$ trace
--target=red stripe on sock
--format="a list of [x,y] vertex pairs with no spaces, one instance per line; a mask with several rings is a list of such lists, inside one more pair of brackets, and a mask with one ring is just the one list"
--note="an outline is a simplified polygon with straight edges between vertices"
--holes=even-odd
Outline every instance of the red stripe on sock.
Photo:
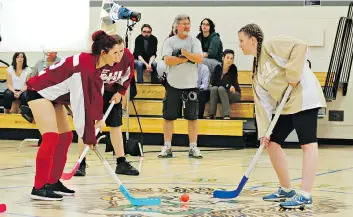
[[52,168],[53,162],[53,158],[56,147],[58,143],[59,138],[59,134],[55,132],[47,132],[49,133],[44,133],[42,136],[42,142],[39,149],[37,153],[36,162],[36,168],[35,181],[34,186],[37,190],[41,188],[46,184],[50,174]]
[[68,131],[70,132],[66,132],[59,135],[59,139],[57,147],[54,154],[53,166],[51,172],[50,177],[48,181],[49,184],[53,184],[57,183],[61,176],[64,170],[65,165],[67,160],[67,154],[68,150],[73,138],[73,134],[72,131]]

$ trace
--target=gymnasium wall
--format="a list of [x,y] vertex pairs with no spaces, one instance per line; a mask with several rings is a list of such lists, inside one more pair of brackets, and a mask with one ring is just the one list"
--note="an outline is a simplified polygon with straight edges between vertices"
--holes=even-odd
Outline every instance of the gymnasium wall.
[[[235,62],[239,70],[250,70],[252,63],[252,57],[243,56],[238,46],[237,32],[239,28],[248,23],[256,23],[261,26],[267,38],[281,34],[293,36],[303,39],[310,45],[310,53],[309,57],[312,63],[312,69],[317,72],[327,72],[334,41],[338,22],[341,16],[346,16],[349,2],[347,2],[347,6],[296,7],[292,6],[268,7],[264,6],[258,7],[150,7],[142,7],[128,6],[129,9],[142,13],[142,19],[134,28],[131,39],[132,50],[134,45],[134,40],[140,32],[141,25],[147,23],[151,25],[153,29],[153,34],[159,39],[158,52],[160,56],[163,41],[170,32],[172,23],[176,15],[182,12],[191,16],[192,35],[196,35],[199,31],[199,24],[203,18],[208,17],[212,19],[216,25],[216,30],[221,36],[225,48],[235,49],[236,53]],[[319,138],[338,138],[353,139],[353,114],[350,110],[353,82],[350,82],[347,96],[343,97],[341,91],[336,101],[328,102],[328,110],[346,110],[344,114],[344,122],[328,122],[328,115],[319,120],[318,135]],[[97,28],[100,8],[91,6],[90,11],[90,33],[94,32]],[[36,61],[42,58],[43,53],[27,53],[29,64],[34,65]],[[126,21],[117,21],[118,33],[124,37],[126,29]],[[4,53],[0,52],[0,58],[11,63],[13,53]],[[59,56],[64,57],[78,52],[59,52]],[[29,33],[33,36],[37,33]],[[297,136],[290,135],[293,138]],[[24,40],[28,40],[27,36]]]
[[[142,20],[136,25],[132,34],[132,49],[134,39],[140,32],[141,24],[148,23],[153,27],[153,33],[159,40],[158,54],[160,55],[163,41],[170,32],[172,23],[176,15],[180,13],[185,13],[191,16],[192,25],[191,29],[193,35],[197,35],[200,22],[203,18],[208,17],[215,21],[216,27],[216,31],[220,34],[225,48],[230,48],[236,50],[236,55],[235,62],[239,69],[244,70],[251,70],[252,58],[243,56],[238,46],[237,32],[243,25],[253,22],[261,26],[267,38],[281,34],[294,36],[302,39],[308,42],[310,46],[310,59],[312,62],[314,71],[327,71],[337,25],[340,16],[345,16],[347,12],[347,6],[296,7],[294,6],[267,7],[263,6],[259,7],[137,7],[129,6],[129,9],[142,13]],[[98,24],[98,20],[100,12],[100,7],[90,7],[90,32],[96,31]],[[42,57],[42,53],[27,53],[29,64],[34,65],[36,61]],[[118,21],[118,33],[124,37],[126,28],[126,21]],[[0,52],[0,59],[10,62],[13,54]],[[60,52],[59,55],[63,57],[77,52]],[[34,37],[36,33],[30,33]],[[27,36],[25,40],[29,40]]]

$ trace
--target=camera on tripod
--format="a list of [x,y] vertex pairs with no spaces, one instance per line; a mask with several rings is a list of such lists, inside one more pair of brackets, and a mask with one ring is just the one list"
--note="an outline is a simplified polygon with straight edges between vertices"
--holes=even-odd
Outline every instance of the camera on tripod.
[[110,16],[112,20],[129,20],[129,19],[135,22],[139,22],[141,19],[141,13],[129,10],[129,9],[125,7],[115,3],[112,3],[111,5]]

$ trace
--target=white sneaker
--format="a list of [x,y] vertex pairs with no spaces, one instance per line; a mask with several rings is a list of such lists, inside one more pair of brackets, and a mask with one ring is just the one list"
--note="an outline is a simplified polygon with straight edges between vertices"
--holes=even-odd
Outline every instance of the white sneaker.
[[189,153],[189,158],[195,158],[202,159],[203,157],[199,149],[200,148],[194,147],[192,148],[190,148]]
[[163,146],[161,151],[158,156],[160,158],[171,158],[173,157],[172,148],[167,146]]

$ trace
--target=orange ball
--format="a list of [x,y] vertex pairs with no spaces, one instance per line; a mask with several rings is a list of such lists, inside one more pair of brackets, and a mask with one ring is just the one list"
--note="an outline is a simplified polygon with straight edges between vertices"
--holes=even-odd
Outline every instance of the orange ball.
[[185,193],[181,196],[181,199],[180,197],[181,201],[186,202],[189,200],[189,195]]

